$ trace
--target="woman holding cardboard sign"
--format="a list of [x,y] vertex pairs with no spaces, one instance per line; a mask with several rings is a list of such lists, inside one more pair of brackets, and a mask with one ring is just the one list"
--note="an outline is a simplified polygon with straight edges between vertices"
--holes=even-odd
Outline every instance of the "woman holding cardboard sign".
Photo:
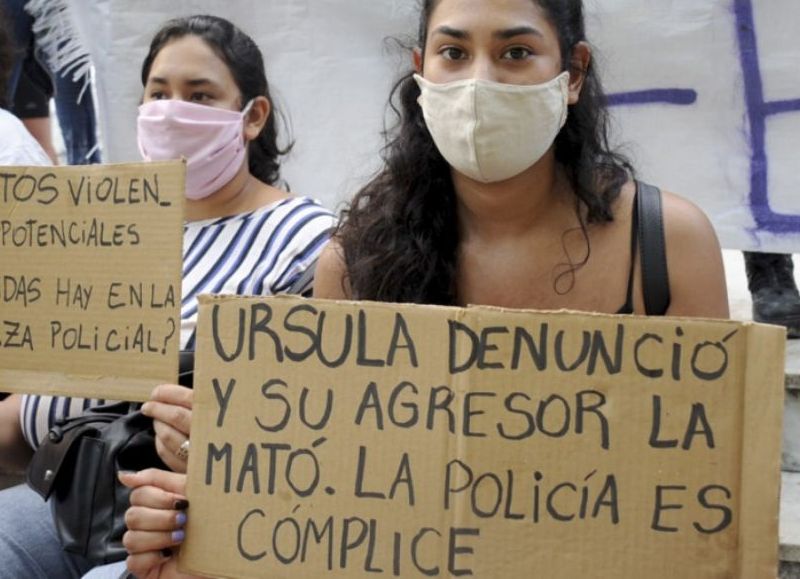
[[[481,304],[515,308],[568,309],[612,313],[724,317],[729,316],[720,249],[708,219],[688,201],[633,181],[630,164],[609,148],[604,100],[584,31],[582,0],[426,0],[423,5],[418,49],[414,53],[415,69],[396,85],[400,123],[388,147],[384,170],[356,196],[336,236],[337,243],[326,248],[317,271],[314,296],[447,305]],[[127,542],[130,551],[129,568],[143,577],[170,577],[176,571],[169,551],[185,537],[178,528],[187,518],[174,507],[183,505],[184,477],[171,473],[148,471],[122,476],[125,483],[135,488]]]
[[[400,125],[388,147],[385,169],[356,196],[335,238],[338,244],[327,247],[317,272],[316,296],[453,305],[480,304],[519,308],[718,317],[729,316],[720,248],[707,218],[688,201],[632,181],[630,163],[609,148],[605,100],[585,35],[581,0],[504,0],[498,3],[479,0],[427,0],[424,4],[418,49],[414,53],[415,71],[402,79],[395,92],[400,110]],[[663,216],[649,210],[651,205],[663,206]],[[643,269],[662,274],[643,277]]]
[[[145,159],[187,158],[187,237],[185,250],[189,263],[185,269],[184,306],[196,316],[199,293],[224,293],[261,295],[288,292],[301,293],[310,291],[312,269],[335,221],[331,214],[308,198],[294,197],[274,186],[279,180],[279,156],[286,152],[277,145],[277,112],[273,107],[260,51],[251,38],[225,20],[208,16],[196,16],[168,22],[154,37],[141,74],[145,92],[138,120],[139,145]],[[158,452],[166,464],[176,471],[185,471],[191,400],[191,389],[167,385],[158,388],[142,411],[156,419]],[[217,254],[214,242],[221,237],[236,253],[229,258]],[[195,261],[210,263],[207,268],[196,268]],[[186,297],[193,300],[187,308]]]
[[[181,323],[181,349],[193,349],[198,297],[201,293],[262,294],[310,292],[313,268],[335,222],[333,215],[309,198],[293,196],[280,189],[280,157],[286,151],[278,145],[278,114],[273,105],[260,51],[252,39],[223,18],[198,16],[171,21],[156,35],[143,66],[142,79],[145,91],[138,119],[138,140],[145,160],[186,158],[187,166]],[[0,492],[0,577],[78,577],[93,566],[83,558],[62,553],[47,504],[25,486]],[[14,421],[16,437],[23,446],[20,429],[31,446],[38,446],[56,419],[80,414],[85,408],[102,403],[57,397],[28,396],[16,402],[20,420]],[[188,425],[183,427],[179,408],[166,421],[157,421],[159,454],[168,466],[184,470]],[[167,386],[157,392],[179,393],[181,401],[190,400],[190,390]]]

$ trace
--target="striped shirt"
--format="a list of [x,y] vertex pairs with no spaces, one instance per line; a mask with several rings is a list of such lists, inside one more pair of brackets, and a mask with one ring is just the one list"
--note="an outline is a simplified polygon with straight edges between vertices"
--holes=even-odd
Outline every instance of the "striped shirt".
[[[199,294],[270,295],[291,292],[306,294],[311,290],[312,280],[304,275],[316,262],[335,224],[335,216],[310,198],[292,197],[244,214],[215,219],[187,223],[184,228],[181,318],[181,349],[194,349]],[[21,420],[23,435],[33,448],[37,447],[56,420],[79,414],[91,407],[102,405],[107,401],[52,396],[26,395],[22,399]]]

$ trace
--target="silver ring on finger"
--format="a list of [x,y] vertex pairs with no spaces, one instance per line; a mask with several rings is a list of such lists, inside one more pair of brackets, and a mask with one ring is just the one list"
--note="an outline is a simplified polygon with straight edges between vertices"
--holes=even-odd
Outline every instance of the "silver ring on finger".
[[175,454],[178,458],[184,461],[188,460],[190,445],[190,440],[187,438],[179,447]]

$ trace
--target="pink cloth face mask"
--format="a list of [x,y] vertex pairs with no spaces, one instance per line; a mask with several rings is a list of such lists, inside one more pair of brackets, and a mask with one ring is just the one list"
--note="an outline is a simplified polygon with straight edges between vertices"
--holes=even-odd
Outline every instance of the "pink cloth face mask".
[[160,161],[187,158],[187,170],[185,196],[191,200],[199,200],[208,197],[230,182],[242,166],[246,156],[246,144],[244,138],[244,119],[251,107],[252,101],[240,112],[178,100],[165,99],[151,101],[140,106],[137,124],[137,132],[139,149],[144,161]]

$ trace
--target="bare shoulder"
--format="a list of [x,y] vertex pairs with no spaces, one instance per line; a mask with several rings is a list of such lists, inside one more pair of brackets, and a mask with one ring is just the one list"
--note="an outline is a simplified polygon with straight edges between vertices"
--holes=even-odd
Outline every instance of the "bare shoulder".
[[699,207],[689,200],[674,193],[663,191],[662,196],[665,232],[670,273],[680,274],[684,270],[693,265],[698,264],[707,266],[716,265],[719,261],[720,269],[720,274],[724,276],[721,265],[721,251],[718,239],[712,224],[707,216]]
[[351,294],[346,277],[347,272],[343,249],[334,237],[321,252],[315,272],[313,297],[325,299],[349,299]]
[[716,236],[712,224],[704,212],[696,205],[688,199],[680,195],[667,191],[662,191],[662,200],[666,227],[676,233],[691,237],[696,236],[713,238],[716,242]]
[[284,200],[297,197],[296,195],[283,190],[274,186],[263,183],[258,180],[259,190],[258,202],[259,207],[269,206]]
[[672,302],[667,314],[678,316],[692,316],[716,318],[729,318],[729,312],[725,276],[720,245],[711,222],[702,210],[685,197],[664,191],[662,195],[667,257]]

